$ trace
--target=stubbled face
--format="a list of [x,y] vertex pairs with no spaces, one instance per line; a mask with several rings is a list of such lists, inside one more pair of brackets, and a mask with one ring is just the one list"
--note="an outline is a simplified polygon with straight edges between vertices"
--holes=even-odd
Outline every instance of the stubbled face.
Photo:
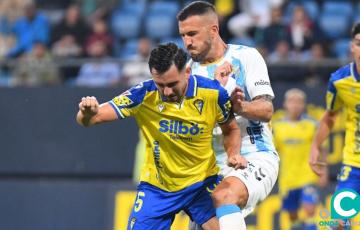
[[353,40],[352,38],[351,47],[351,52],[355,61],[355,62],[357,66],[358,69],[360,65],[360,34],[357,34],[354,38]]
[[186,73],[185,69],[179,72],[175,65],[173,64],[169,69],[168,71],[162,74],[158,74],[156,70],[154,69],[151,70],[152,75],[155,83],[161,95],[166,101],[173,102],[180,102],[182,98],[185,94],[185,90],[187,89],[189,75],[187,74]]
[[296,119],[300,117],[300,116],[303,112],[305,108],[305,102],[304,98],[300,95],[296,94],[292,94],[287,97],[284,102],[284,107],[290,117]]
[[179,21],[179,33],[183,40],[184,44],[192,59],[197,62],[201,62],[205,59],[209,52],[212,44],[210,24],[205,22],[206,18],[207,17],[195,15],[189,17],[183,21]]

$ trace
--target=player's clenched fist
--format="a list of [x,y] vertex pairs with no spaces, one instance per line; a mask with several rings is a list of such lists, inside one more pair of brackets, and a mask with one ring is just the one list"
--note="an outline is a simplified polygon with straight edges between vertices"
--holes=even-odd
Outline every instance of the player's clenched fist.
[[79,104],[79,109],[84,116],[93,116],[97,114],[99,110],[99,104],[97,100],[94,96],[88,96],[82,98],[80,103]]
[[225,86],[227,82],[232,71],[232,66],[229,62],[225,61],[223,64],[218,67],[215,71],[215,79],[217,79],[223,87],[224,86]]
[[227,161],[228,166],[233,167],[235,169],[243,169],[247,167],[247,160],[239,154],[235,154],[233,155],[228,158],[228,163]]

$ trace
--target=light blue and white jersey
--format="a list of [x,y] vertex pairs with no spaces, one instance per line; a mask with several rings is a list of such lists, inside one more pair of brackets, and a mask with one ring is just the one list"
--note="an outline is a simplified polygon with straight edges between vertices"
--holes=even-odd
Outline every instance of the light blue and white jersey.
[[[260,54],[256,49],[246,46],[229,44],[225,55],[219,60],[213,63],[203,65],[197,62],[190,61],[191,73],[193,75],[198,75],[214,79],[216,68],[221,65],[226,61],[231,63],[233,71],[226,86],[225,87],[230,95],[237,84],[244,92],[247,101],[250,101],[257,96],[262,95],[268,95],[274,98],[274,94],[270,82],[266,65],[264,60]],[[261,121],[249,120],[238,115],[236,118],[241,130],[242,143],[241,146],[241,154],[244,155],[255,152],[276,152],[272,139],[272,133],[269,124]],[[223,143],[220,126],[214,129],[214,137],[213,146],[217,156],[217,160],[220,167],[226,162],[227,156],[223,147]]]

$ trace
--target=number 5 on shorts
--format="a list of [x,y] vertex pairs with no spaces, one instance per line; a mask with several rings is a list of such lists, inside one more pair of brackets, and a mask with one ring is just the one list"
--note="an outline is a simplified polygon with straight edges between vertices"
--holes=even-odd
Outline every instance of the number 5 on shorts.
[[134,210],[135,212],[139,212],[141,210],[143,203],[142,197],[145,197],[145,193],[141,191],[140,190],[137,194],[136,200],[135,201]]

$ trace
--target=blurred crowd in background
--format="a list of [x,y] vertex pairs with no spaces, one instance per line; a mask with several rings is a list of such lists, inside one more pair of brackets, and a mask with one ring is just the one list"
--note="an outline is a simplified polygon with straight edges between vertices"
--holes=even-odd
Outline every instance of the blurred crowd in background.
[[[147,65],[148,54],[154,45],[171,41],[183,47],[182,41],[178,34],[176,15],[180,8],[192,1],[168,0],[46,0],[0,0],[0,86],[8,87],[19,86],[38,86],[61,85],[97,87],[115,86],[120,84],[133,85],[150,77]],[[269,64],[287,61],[302,62],[313,62],[329,58],[345,60],[349,59],[349,32],[352,24],[360,19],[360,2],[348,0],[213,0],[220,17],[220,30],[222,36],[227,43],[248,45],[257,48]]]

